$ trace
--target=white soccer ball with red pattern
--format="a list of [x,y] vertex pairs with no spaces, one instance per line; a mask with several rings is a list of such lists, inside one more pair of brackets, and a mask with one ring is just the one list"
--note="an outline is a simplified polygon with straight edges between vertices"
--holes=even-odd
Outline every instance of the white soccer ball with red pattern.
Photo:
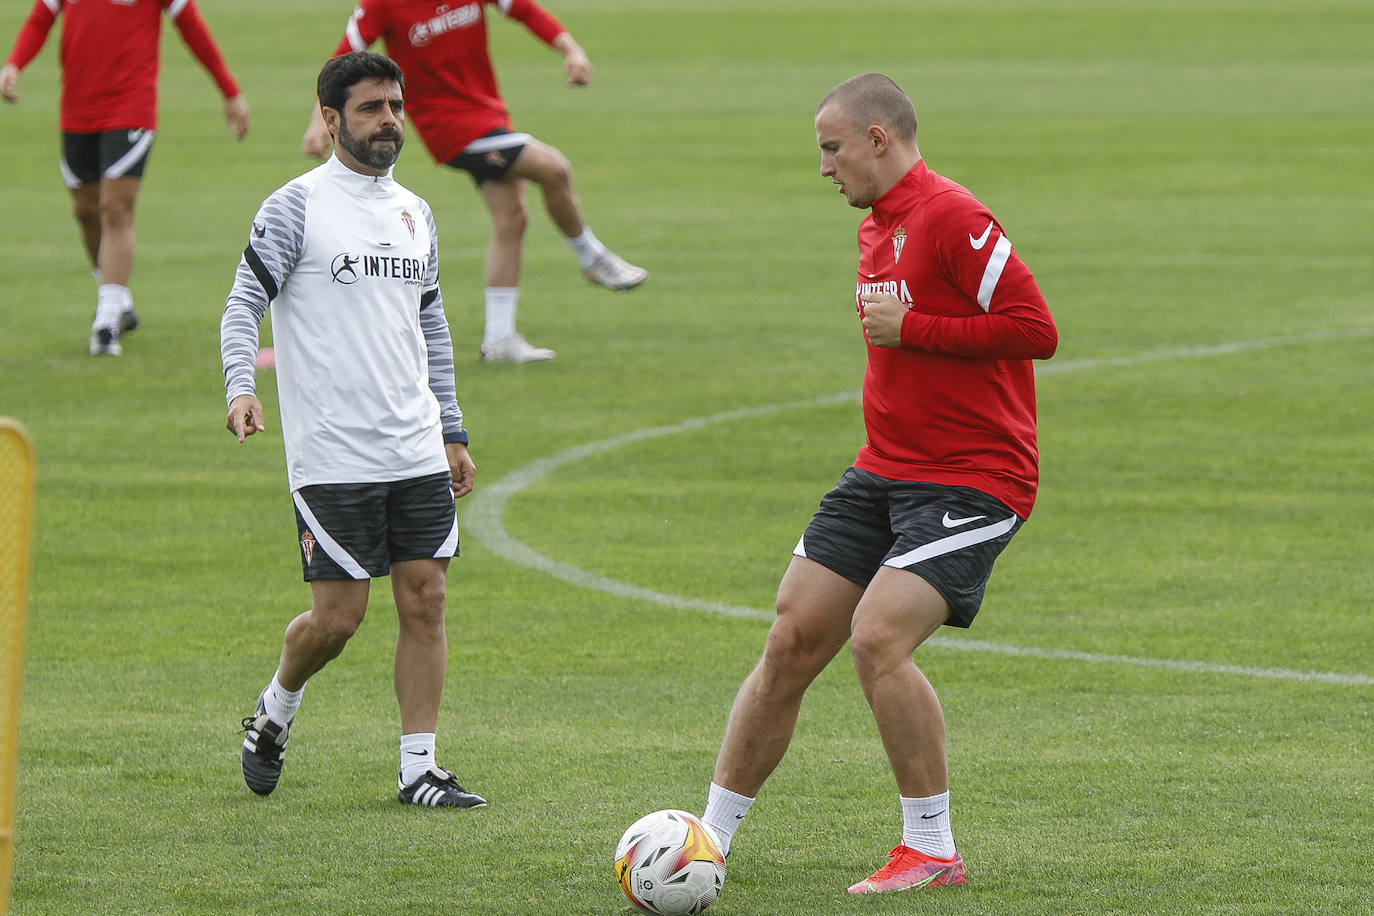
[[623,835],[616,849],[614,868],[618,884],[627,899],[641,911],[659,916],[687,916],[701,912],[719,895],[725,876],[724,858],[708,831],[697,817],[685,811],[668,809],[655,812],[637,820]]

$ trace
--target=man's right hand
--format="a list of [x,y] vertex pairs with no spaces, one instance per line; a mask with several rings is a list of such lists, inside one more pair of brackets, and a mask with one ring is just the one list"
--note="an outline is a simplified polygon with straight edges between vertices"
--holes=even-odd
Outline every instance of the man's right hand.
[[264,420],[262,404],[255,395],[246,394],[235,397],[230,404],[225,425],[229,432],[235,435],[241,444],[247,437],[257,432],[264,432],[266,428]]
[[16,91],[19,75],[19,69],[13,64],[5,64],[0,70],[0,95],[7,103],[16,103],[19,99]]

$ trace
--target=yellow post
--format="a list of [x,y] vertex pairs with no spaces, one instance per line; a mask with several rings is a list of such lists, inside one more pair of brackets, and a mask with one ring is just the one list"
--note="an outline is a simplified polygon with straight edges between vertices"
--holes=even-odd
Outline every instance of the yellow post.
[[8,911],[14,847],[15,798],[22,663],[36,470],[36,461],[32,443],[23,427],[13,420],[0,417],[0,916]]

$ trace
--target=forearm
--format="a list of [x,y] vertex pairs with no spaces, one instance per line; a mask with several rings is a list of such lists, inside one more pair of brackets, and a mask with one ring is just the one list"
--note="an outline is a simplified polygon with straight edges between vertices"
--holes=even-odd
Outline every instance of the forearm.
[[240,90],[207,26],[194,3],[187,3],[176,16],[174,20],[184,42],[215,82],[224,98],[229,99],[240,95]]
[[429,386],[440,406],[442,425],[446,441],[453,441],[463,428],[463,415],[456,398],[456,385],[451,336],[439,291],[437,287],[423,297],[420,313],[420,325],[425,338],[428,358]]
[[1055,353],[1058,340],[1057,330],[1047,310],[1028,303],[1009,307],[997,312],[967,317],[938,316],[923,313],[915,309],[908,311],[902,320],[901,345],[950,356],[989,359],[1048,359]]

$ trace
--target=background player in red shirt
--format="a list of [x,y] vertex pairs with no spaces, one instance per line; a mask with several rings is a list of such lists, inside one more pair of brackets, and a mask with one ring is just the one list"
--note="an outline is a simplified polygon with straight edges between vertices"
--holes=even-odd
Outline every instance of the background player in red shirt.
[[20,71],[37,55],[59,15],[63,16],[60,56],[63,86],[60,109],[63,150],[60,170],[73,198],[73,210],[99,286],[89,352],[93,355],[120,355],[119,334],[133,330],[139,324],[128,287],[134,258],[134,219],[136,198],[155,134],[161,17],[164,12],[174,22],[187,46],[211,75],[224,98],[224,114],[230,131],[241,141],[249,127],[248,108],[193,0],[36,0],[0,73],[0,95],[10,104],[19,100],[16,91]]
[[909,99],[889,78],[867,73],[840,84],[820,103],[815,120],[822,175],[831,178],[853,207],[872,210],[859,227],[860,254],[855,303],[869,347],[863,395],[867,441],[833,490],[825,496],[798,545],[778,591],[777,613],[760,662],[743,684],[732,707],[703,817],[727,852],[735,830],[789,745],[805,690],[847,641],[898,785],[903,816],[902,840],[881,869],[848,889],[855,894],[965,883],[965,869],[950,830],[944,723],[939,699],[911,655],[941,625],[970,626],[996,558],[1030,512],[1038,480],[1032,359],[1049,358],[1057,347],[1057,332],[1038,286],[991,214],[969,191],[927,169],[916,143],[916,115]]
[[[492,229],[485,265],[485,324],[481,355],[486,362],[526,362],[553,359],[555,351],[530,345],[515,327],[524,233],[527,222],[524,188],[526,179],[538,184],[548,213],[575,253],[586,278],[613,291],[634,288],[646,280],[648,271],[625,262],[598,240],[587,225],[572,185],[569,162],[559,150],[512,128],[497,83],[488,50],[485,9],[491,3],[562,55],[568,85],[587,85],[593,72],[586,53],[557,19],[533,0],[470,0],[464,4],[434,0],[361,0],[334,55],[364,50],[380,39],[407,76],[407,113],[435,161],[470,172],[491,215]],[[305,153],[327,159],[331,141],[317,104],[302,142]]]

